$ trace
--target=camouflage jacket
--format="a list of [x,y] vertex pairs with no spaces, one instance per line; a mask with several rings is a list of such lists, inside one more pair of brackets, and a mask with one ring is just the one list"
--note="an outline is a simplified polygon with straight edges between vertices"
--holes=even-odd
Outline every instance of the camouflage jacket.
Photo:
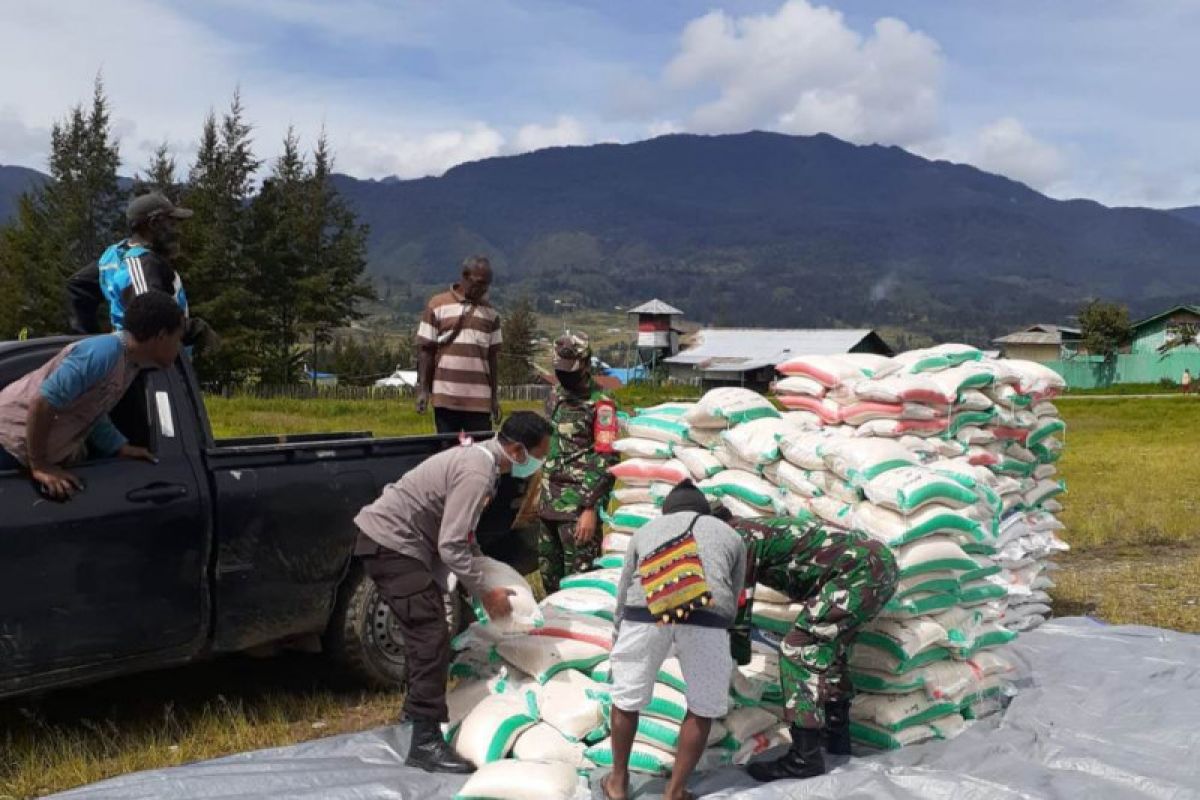
[[616,481],[607,470],[619,461],[619,454],[601,454],[594,451],[595,404],[602,399],[609,399],[593,384],[587,397],[574,395],[557,386],[547,400],[546,411],[553,429],[550,453],[543,468],[541,491],[540,516],[546,520],[573,521],[584,509],[602,506]]

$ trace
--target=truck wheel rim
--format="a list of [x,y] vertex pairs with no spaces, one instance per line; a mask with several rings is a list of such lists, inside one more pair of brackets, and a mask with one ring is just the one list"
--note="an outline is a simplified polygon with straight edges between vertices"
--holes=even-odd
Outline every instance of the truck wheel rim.
[[377,597],[371,617],[371,633],[372,639],[378,651],[388,660],[401,665],[405,663],[404,641],[397,621],[387,604]]

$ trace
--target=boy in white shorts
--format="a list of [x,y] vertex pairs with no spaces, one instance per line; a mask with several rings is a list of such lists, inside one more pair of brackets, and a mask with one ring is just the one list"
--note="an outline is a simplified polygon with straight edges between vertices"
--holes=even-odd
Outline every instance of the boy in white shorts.
[[604,795],[611,800],[624,800],[628,795],[628,764],[641,710],[650,703],[658,671],[673,649],[679,659],[685,683],[688,712],[681,728],[674,767],[663,800],[683,800],[691,796],[684,788],[706,745],[713,719],[728,713],[729,685],[733,666],[729,638],[745,576],[745,548],[736,531],[713,516],[706,496],[687,480],[666,496],[662,516],[636,531],[629,545],[617,594],[616,641],[610,658],[613,685],[611,715],[613,771],[601,781]]

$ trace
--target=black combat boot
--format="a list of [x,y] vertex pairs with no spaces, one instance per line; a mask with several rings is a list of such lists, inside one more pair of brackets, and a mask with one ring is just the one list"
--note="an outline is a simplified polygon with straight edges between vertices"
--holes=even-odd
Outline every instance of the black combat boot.
[[416,767],[428,772],[438,772],[460,774],[474,773],[475,767],[457,754],[444,738],[438,721],[421,717],[411,717],[412,726],[410,750],[406,759],[406,765]]
[[824,731],[825,749],[830,755],[851,755],[850,713],[850,701],[846,699],[826,703],[824,707],[826,723]]
[[826,773],[822,752],[822,730],[800,728],[793,724],[791,728],[792,742],[790,749],[781,757],[772,761],[750,763],[747,768],[748,774],[757,781],[765,782],[783,779],[802,779],[818,776]]

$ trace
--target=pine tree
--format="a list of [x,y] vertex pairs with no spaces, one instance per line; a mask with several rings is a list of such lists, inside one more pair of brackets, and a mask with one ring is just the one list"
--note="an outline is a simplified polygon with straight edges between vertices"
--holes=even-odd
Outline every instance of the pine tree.
[[499,381],[501,385],[523,385],[533,382],[535,375],[534,361],[536,354],[537,319],[532,302],[529,297],[523,296],[503,315],[502,328],[503,342],[499,362]]
[[189,171],[189,179],[183,201],[196,215],[181,226],[181,257],[177,266],[186,286],[192,313],[208,322],[222,338],[222,346],[197,364],[202,380],[221,384],[242,381],[254,367],[254,335],[250,318],[256,300],[247,288],[246,232],[252,183],[261,163],[253,154],[250,124],[245,119],[240,93],[236,92],[219,125],[212,111],[206,118],[196,159]]
[[14,295],[0,305],[0,331],[8,336],[25,327],[34,336],[65,332],[67,324],[65,286],[70,274],[97,258],[107,246],[123,235],[123,201],[118,186],[119,145],[112,135],[109,108],[101,77],[96,77],[90,109],[77,105],[69,111],[65,119],[53,125],[51,134],[50,181],[20,198],[16,222],[5,229],[0,240],[0,287]]
[[175,158],[171,155],[168,143],[164,141],[158,145],[145,171],[145,176],[136,176],[134,181],[133,196],[137,196],[151,192],[159,192],[168,197],[172,202],[179,203],[182,188],[177,181],[177,164]]
[[252,266],[251,288],[257,301],[260,374],[266,382],[291,382],[305,357],[302,345],[329,343],[332,331],[358,318],[357,304],[372,295],[362,276],[365,268],[366,233],[330,184],[331,156],[324,134],[319,138],[311,167],[306,164],[295,132],[289,129],[281,156],[273,164],[272,173],[252,205],[249,262]]

